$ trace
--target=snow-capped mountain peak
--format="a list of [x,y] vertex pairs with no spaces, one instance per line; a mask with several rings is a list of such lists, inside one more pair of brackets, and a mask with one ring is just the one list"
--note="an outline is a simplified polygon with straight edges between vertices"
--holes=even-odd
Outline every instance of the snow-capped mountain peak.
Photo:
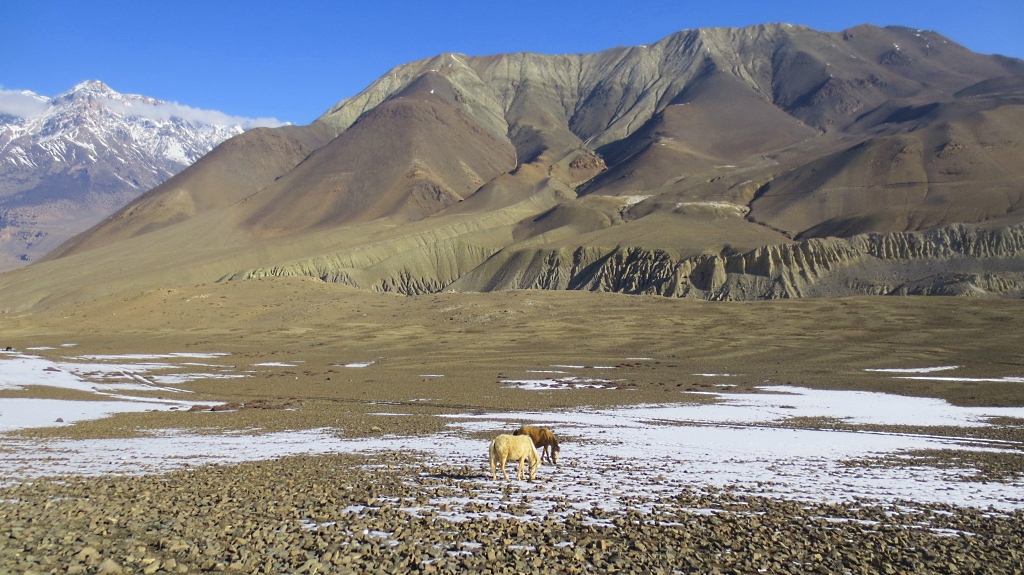
[[[42,240],[48,233],[42,220],[57,219],[64,225],[71,219],[83,223],[67,229],[73,233],[84,229],[145,191],[163,182],[210,151],[215,145],[256,125],[280,125],[273,119],[251,120],[138,95],[118,93],[100,80],[88,80],[50,99],[30,91],[0,90],[0,271],[12,267],[3,255],[15,255],[18,261],[31,261],[57,244]],[[16,247],[17,237],[27,238]]]
[[[0,116],[0,170],[7,166],[40,167],[53,162],[86,165],[107,161],[120,166],[126,163],[141,165],[157,177],[125,180],[133,187],[152,186],[187,166],[224,140],[243,131],[242,125],[207,123],[183,118],[173,114],[173,110],[182,106],[139,95],[118,93],[100,81],[94,80],[80,83],[70,90],[47,100],[41,113],[24,117]],[[25,97],[40,100],[38,95],[23,92]]]

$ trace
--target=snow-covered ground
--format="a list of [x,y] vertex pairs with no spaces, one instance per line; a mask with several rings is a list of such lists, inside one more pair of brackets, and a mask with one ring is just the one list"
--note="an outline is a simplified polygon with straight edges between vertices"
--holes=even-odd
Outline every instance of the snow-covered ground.
[[[199,379],[247,377],[224,366],[210,365],[201,366],[216,368],[210,372],[195,372],[195,359],[213,359],[226,354],[179,353],[155,355],[85,355],[53,360],[34,355],[15,352],[0,352],[0,390],[16,390],[31,386],[52,387],[92,394],[96,399],[74,400],[0,397],[0,432],[29,428],[68,425],[81,421],[104,418],[117,413],[163,410],[187,410],[197,403],[189,398],[191,392],[172,386]],[[160,392],[158,397],[139,395],[139,392]]]
[[[757,394],[719,394],[720,404],[673,404],[610,409],[455,416],[451,428],[496,433],[522,423],[547,425],[565,437],[560,468],[541,468],[556,478],[554,490],[582,500],[615,505],[616,497],[670,492],[684,486],[738,487],[743,492],[809,500],[845,501],[860,497],[889,501],[905,499],[923,502],[942,502],[981,507],[1024,508],[1024,482],[1003,483],[962,481],[973,470],[944,470],[928,467],[868,468],[847,466],[848,461],[926,449],[1008,452],[1019,452],[1019,446],[1005,442],[961,439],[904,433],[792,429],[757,425],[782,422],[791,417],[830,417],[852,424],[974,427],[984,425],[987,417],[1006,416],[1024,418],[1024,408],[960,408],[940,400],[851,391],[825,391],[786,386],[767,386]],[[478,443],[475,452],[450,445],[433,451],[469,463],[481,459],[486,447]],[[595,499],[595,491],[606,495]]]
[[[514,496],[540,512],[550,511],[558,498],[573,508],[618,507],[622,497],[670,494],[684,488],[732,487],[746,493],[807,500],[846,501],[860,497],[883,501],[907,500],[1004,509],[1024,509],[1024,482],[971,481],[972,469],[945,469],[908,465],[895,467],[848,465],[851,461],[898,455],[914,450],[954,450],[1019,453],[1021,446],[1011,442],[957,438],[897,432],[792,429],[775,426],[793,417],[829,418],[853,425],[955,426],[968,428],[988,425],[988,417],[1024,417],[1024,408],[964,408],[939,400],[854,391],[824,391],[791,386],[762,386],[757,393],[711,393],[719,402],[704,404],[671,403],[608,409],[575,409],[559,411],[450,415],[446,431],[434,436],[345,439],[329,428],[281,432],[201,430],[164,430],[129,439],[53,440],[0,435],[0,474],[9,481],[62,474],[125,474],[166,472],[186,464],[232,463],[300,454],[418,451],[432,464],[469,467],[487,474],[487,442],[474,437],[508,431],[524,422],[551,426],[562,438],[561,466],[542,466],[537,483],[519,483]],[[0,356],[0,388],[32,383],[84,389],[108,396],[102,401],[60,402],[56,400],[0,398],[0,420],[7,430],[31,426],[31,412],[44,409],[53,415],[61,402],[65,422],[76,421],[78,404],[91,404],[82,417],[100,417],[108,413],[188,406],[181,399],[139,399],[124,393],[145,388],[139,380],[105,381],[114,373],[146,373],[147,360],[197,359],[180,357],[133,357],[138,363],[123,363],[128,357],[79,357],[74,361],[54,363],[31,355]],[[501,483],[481,478],[474,480],[474,503],[499,503],[505,495]],[[458,520],[469,498],[434,502],[450,504],[452,510],[440,512]],[[89,377],[104,380],[98,385],[83,378],[71,365],[88,365]],[[45,370],[60,365],[62,372]]]
[[923,374],[930,374],[936,372],[949,371],[958,369],[962,366],[941,366],[937,367],[911,368],[889,368],[865,369],[866,372],[879,372],[895,374],[895,379],[901,379],[935,381],[966,382],[971,382],[982,383],[988,382],[1001,383],[1024,383],[1024,377],[1015,376],[991,377],[940,376],[928,375],[920,375]]

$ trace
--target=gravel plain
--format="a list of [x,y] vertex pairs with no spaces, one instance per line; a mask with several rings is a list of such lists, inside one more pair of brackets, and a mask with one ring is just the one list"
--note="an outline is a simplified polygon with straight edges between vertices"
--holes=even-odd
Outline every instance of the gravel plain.
[[[854,503],[834,505],[735,495],[728,490],[686,490],[648,500],[634,499],[620,512],[562,508],[547,515],[531,514],[523,503],[495,502],[455,520],[438,515],[449,509],[435,500],[471,495],[491,483],[478,469],[426,466],[414,456],[328,456],[286,458],[227,466],[204,466],[165,474],[130,477],[70,477],[19,484],[0,489],[0,569],[14,573],[193,573],[226,571],[248,573],[541,573],[545,572],[732,573],[1020,573],[1024,556],[1024,512],[1008,513],[939,505]],[[514,482],[499,488],[511,497],[519,488]]]
[[[631,478],[637,458],[587,458],[598,441],[569,429],[564,469],[542,466],[537,483],[493,482],[484,469],[484,448],[448,458],[410,448],[451,429],[453,418],[508,412],[560,413],[670,404],[713,405],[719,392],[755,395],[765,386],[792,385],[824,391],[871,391],[906,398],[933,398],[961,408],[1024,407],[1022,387],[1011,378],[1024,376],[1024,331],[1019,302],[926,298],[871,298],[711,305],[604,294],[541,293],[439,294],[417,298],[358,293],[315,282],[284,279],[183,287],[56,304],[38,312],[0,315],[0,344],[56,362],[88,355],[193,353],[226,354],[195,361],[199,370],[247,377],[159,381],[182,370],[133,373],[175,391],[138,389],[132,394],[181,406],[59,424],[60,413],[42,411],[40,426],[0,434],[0,457],[20,457],[37,442],[154,443],[182,433],[199,453],[204,441],[253,433],[302,435],[325,429],[342,441],[387,441],[398,448],[370,453],[267,454],[254,460],[200,465],[200,457],[143,473],[126,451],[123,472],[38,474],[0,479],[0,573],[462,573],[1024,573],[1024,513],[1016,503],[1024,474],[1022,422],[1018,417],[996,418],[981,426],[861,423],[800,412],[796,396],[774,407],[790,416],[758,424],[769,430],[936,440],[974,442],[985,449],[924,449],[836,460],[835,473],[947,475],[948,485],[1009,492],[1009,503],[958,505],[937,499],[848,497],[841,501],[781,493],[785,487],[704,480],[660,482],[656,489],[605,489],[593,481],[566,486],[582,473],[570,463],[577,458],[604,475]],[[0,401],[96,401],[87,388],[24,387],[0,389]],[[608,379],[604,388],[525,389],[511,382],[576,376]],[[911,380],[867,369],[928,369],[955,365],[963,381]],[[499,428],[471,418],[461,437],[484,444]],[[679,430],[743,429],[723,423]],[[189,411],[194,405],[227,406],[218,411]],[[45,454],[27,465],[37,470],[47,464]],[[791,477],[805,487],[817,477]],[[716,463],[711,451],[701,465]]]

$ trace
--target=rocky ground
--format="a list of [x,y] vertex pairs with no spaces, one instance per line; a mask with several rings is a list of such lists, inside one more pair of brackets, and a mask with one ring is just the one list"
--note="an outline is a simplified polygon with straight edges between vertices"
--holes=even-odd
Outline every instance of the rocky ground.
[[[0,489],[0,571],[15,573],[189,573],[231,571],[247,573],[373,573],[418,572],[539,573],[543,572],[704,573],[1020,573],[1024,560],[1024,512],[1006,513],[937,505],[815,504],[737,495],[727,490],[685,490],[648,500],[631,499],[622,512],[558,507],[547,515],[531,515],[526,506],[499,501],[456,518],[438,516],[449,508],[436,500],[469,495],[490,481],[476,469],[425,466],[413,456],[389,457],[330,456],[285,458],[230,467],[212,466],[181,470],[163,476],[66,478],[21,484]],[[514,482],[500,487],[509,496],[519,489]]]

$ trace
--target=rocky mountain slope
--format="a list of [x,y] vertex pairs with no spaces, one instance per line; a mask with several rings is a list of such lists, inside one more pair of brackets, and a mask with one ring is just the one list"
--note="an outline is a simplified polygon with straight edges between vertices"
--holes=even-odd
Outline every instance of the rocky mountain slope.
[[[719,299],[746,299],[876,293],[954,293],[968,295],[1020,296],[1021,252],[1017,249],[1024,208],[1024,61],[973,53],[932,31],[864,26],[831,33],[778,23],[739,29],[684,30],[653,44],[580,55],[511,54],[480,57],[446,54],[394,68],[357,96],[341,101],[310,126],[248,132],[223,144],[196,164],[26,269],[17,289],[26,305],[103,290],[176,281],[223,281],[279,275],[307,275],[360,288],[414,294],[443,290],[584,289]],[[39,288],[29,276],[91,278],[72,290]]]
[[99,81],[89,81],[51,99],[26,92],[21,95],[30,103],[36,103],[35,112],[20,116],[0,113],[0,271],[27,264],[156,185],[184,169],[221,142],[242,132],[241,125],[221,125],[169,116],[168,103],[138,95],[120,94]]

